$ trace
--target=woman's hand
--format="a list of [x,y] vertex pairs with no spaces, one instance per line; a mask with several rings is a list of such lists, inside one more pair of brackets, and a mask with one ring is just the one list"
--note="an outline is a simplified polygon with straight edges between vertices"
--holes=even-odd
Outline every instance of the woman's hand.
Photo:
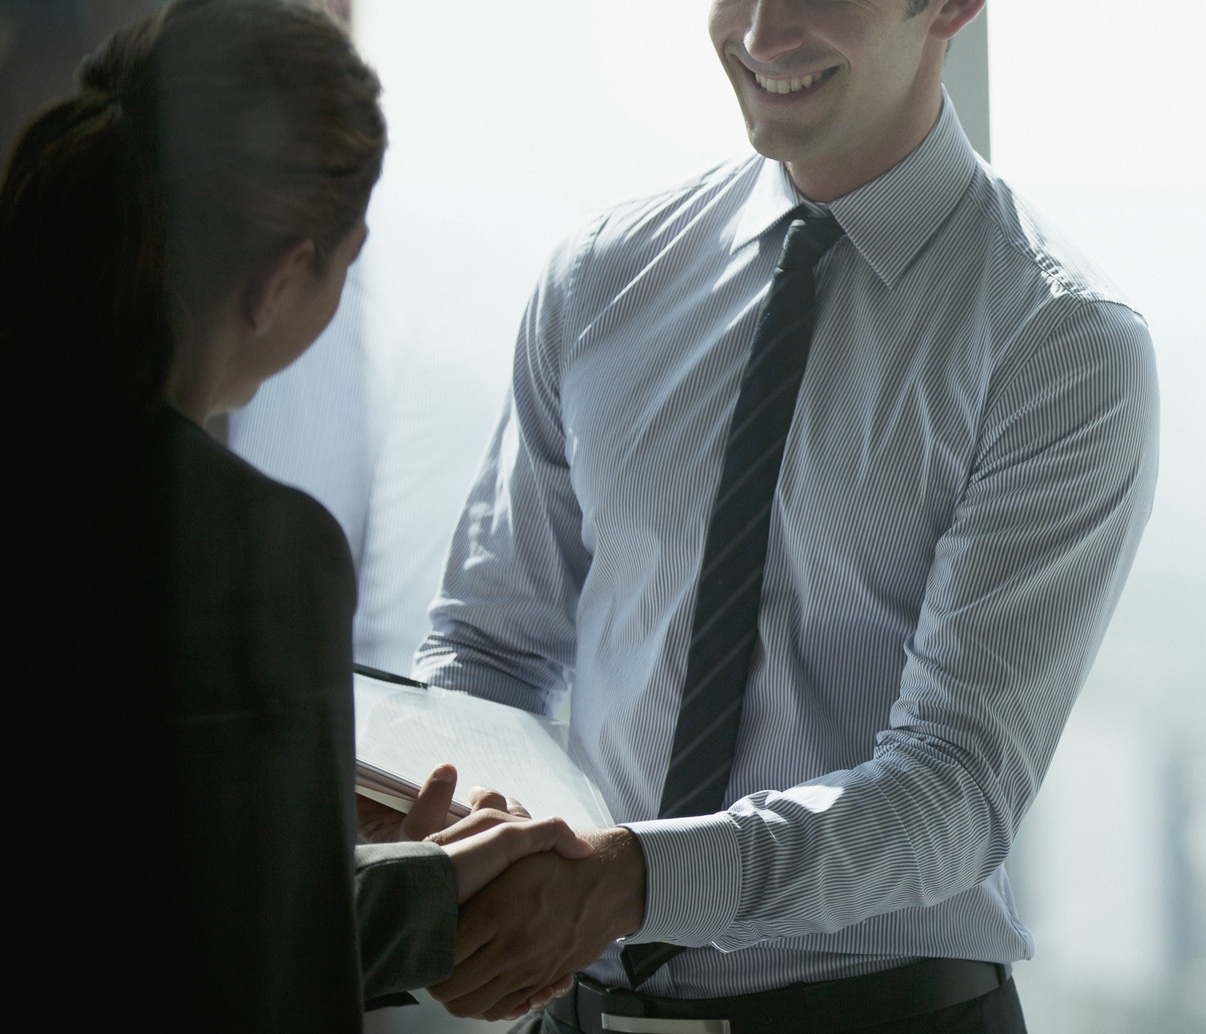
[[[591,844],[576,835],[564,821],[555,817],[536,821],[518,801],[486,788],[476,787],[470,793],[471,814],[446,827],[457,778],[453,765],[440,765],[431,773],[406,817],[388,807],[357,794],[357,807],[361,835],[371,842],[428,840],[442,848],[452,859],[458,882],[458,903],[463,903],[522,857],[551,849],[568,859],[584,858],[594,852]],[[568,992],[573,984],[573,974],[566,974],[560,980],[535,992],[524,1008],[539,1012],[550,1000]]]
[[458,903],[462,903],[516,862],[531,854],[553,850],[566,859],[581,859],[593,853],[592,845],[578,836],[564,821],[558,818],[535,820],[492,809],[474,812],[454,825],[427,838],[429,842],[438,843],[453,860],[458,879]]
[[[475,788],[469,798],[474,811],[458,822],[425,838],[430,842],[439,844],[452,858],[458,879],[458,903],[462,904],[518,860],[538,851],[554,850],[566,858],[583,858],[593,852],[593,846],[575,834],[561,819],[552,818],[534,821],[519,802],[491,790]],[[538,1012],[546,1008],[552,999],[566,994],[573,988],[574,974],[567,973],[551,984],[534,992],[525,1004],[521,1005],[509,1019],[517,1019],[527,1011]]]

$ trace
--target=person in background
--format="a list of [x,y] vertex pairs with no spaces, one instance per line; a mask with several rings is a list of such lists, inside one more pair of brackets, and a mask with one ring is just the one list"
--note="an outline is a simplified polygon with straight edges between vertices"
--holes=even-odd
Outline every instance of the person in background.
[[391,672],[405,672],[426,626],[425,603],[438,572],[445,524],[433,516],[427,483],[415,469],[416,455],[431,456],[430,463],[438,465],[438,451],[424,449],[424,428],[414,421],[412,375],[423,367],[388,332],[371,300],[362,259],[352,266],[338,311],[331,323],[299,361],[266,382],[247,406],[233,410],[209,428],[236,454],[277,481],[296,487],[320,501],[338,520],[348,541],[357,575],[357,607],[353,625],[353,652],[356,663]]
[[335,520],[312,498],[267,479],[211,439],[201,427],[214,415],[248,401],[261,381],[296,359],[330,321],[367,232],[364,216],[387,142],[377,80],[330,17],[281,0],[176,0],[113,35],[80,69],[78,91],[40,114],[20,136],[0,187],[0,333],[8,482],[20,504],[4,540],[38,559],[35,572],[9,579],[26,621],[22,647],[36,664],[12,667],[32,704],[17,741],[51,747],[22,761],[23,776],[37,772],[28,828],[71,803],[85,804],[79,829],[30,865],[38,917],[22,940],[37,977],[21,984],[26,995],[53,984],[71,993],[40,996],[60,1024],[74,1004],[89,1018],[153,1019],[180,1029],[239,1031],[359,1031],[363,1007],[407,1000],[406,990],[449,975],[457,907],[517,859],[538,850],[579,858],[591,850],[557,819],[535,822],[491,793],[462,822],[443,830],[456,772],[438,768],[392,842],[354,847],[351,629],[356,590],[347,544]]

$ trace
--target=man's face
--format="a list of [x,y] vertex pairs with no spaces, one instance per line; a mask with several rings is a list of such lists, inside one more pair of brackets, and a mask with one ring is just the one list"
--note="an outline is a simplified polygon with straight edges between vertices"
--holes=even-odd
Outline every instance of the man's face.
[[934,29],[945,0],[932,0],[927,10],[910,15],[911,0],[713,0],[710,19],[711,37],[735,89],[753,146],[764,155],[786,162],[799,187],[814,200],[830,200],[880,175],[914,149],[933,125],[941,105],[940,80],[945,41]]

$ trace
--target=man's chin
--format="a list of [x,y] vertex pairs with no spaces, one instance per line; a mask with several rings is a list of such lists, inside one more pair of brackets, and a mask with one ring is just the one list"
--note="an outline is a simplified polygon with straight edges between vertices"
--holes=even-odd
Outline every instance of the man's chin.
[[814,157],[816,148],[808,145],[812,142],[811,134],[806,136],[798,131],[788,132],[779,127],[762,125],[750,127],[748,133],[750,143],[758,153],[769,159],[787,164],[795,162],[806,162]]

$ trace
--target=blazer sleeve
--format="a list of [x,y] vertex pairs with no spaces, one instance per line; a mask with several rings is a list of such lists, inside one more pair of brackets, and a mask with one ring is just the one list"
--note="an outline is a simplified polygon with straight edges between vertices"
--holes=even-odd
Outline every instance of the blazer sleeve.
[[449,976],[453,968],[455,935],[458,912],[456,874],[450,858],[440,847],[425,843],[394,843],[357,846],[355,856],[355,903],[360,942],[365,1010],[416,1002],[408,990],[433,984]]

